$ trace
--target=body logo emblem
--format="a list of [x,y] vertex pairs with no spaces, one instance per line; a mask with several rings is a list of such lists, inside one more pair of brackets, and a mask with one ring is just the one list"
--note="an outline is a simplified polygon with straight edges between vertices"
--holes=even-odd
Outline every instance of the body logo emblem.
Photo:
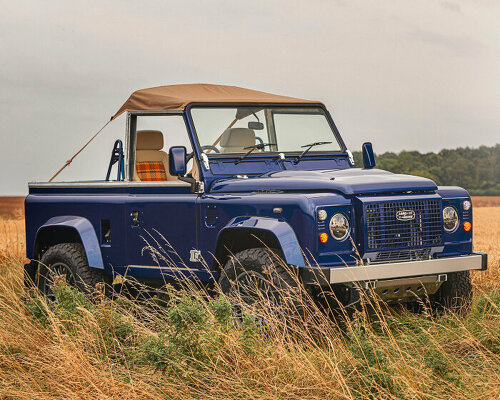
[[396,212],[396,219],[400,221],[409,221],[415,219],[415,211],[411,210],[400,210]]

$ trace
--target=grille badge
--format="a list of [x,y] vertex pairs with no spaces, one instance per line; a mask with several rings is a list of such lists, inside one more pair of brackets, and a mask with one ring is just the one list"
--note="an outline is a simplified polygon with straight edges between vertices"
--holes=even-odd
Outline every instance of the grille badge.
[[396,219],[400,221],[409,221],[415,219],[415,211],[413,210],[407,210],[403,209],[396,212]]

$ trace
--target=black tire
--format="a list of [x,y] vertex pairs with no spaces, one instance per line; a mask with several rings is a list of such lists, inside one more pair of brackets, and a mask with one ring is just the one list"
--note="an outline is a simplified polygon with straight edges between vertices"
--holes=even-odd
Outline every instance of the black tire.
[[57,300],[55,295],[52,289],[54,276],[59,275],[66,275],[66,283],[85,293],[90,294],[94,292],[95,288],[98,283],[104,282],[104,271],[89,267],[83,246],[78,243],[62,243],[50,247],[43,255],[38,270],[38,287],[41,292],[51,300]]
[[[275,304],[285,304],[287,309],[291,308],[300,311],[296,301],[296,291],[298,282],[292,271],[278,258],[276,250],[271,250],[264,248],[252,248],[240,252],[230,259],[229,259],[221,272],[218,283],[223,293],[227,295],[236,305],[241,305],[242,302],[248,305],[253,305],[260,301],[269,301]],[[258,292],[254,291],[258,288]]]
[[447,280],[443,283],[438,291],[434,296],[433,302],[435,309],[446,309],[465,314],[469,312],[472,301],[473,293],[471,280],[469,271],[463,271],[459,272],[449,273],[447,276]]

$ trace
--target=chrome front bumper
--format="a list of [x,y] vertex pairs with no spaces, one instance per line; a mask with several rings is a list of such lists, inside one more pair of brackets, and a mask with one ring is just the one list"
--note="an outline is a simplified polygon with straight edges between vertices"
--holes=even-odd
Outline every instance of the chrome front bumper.
[[412,277],[420,277],[428,275],[435,275],[446,274],[454,272],[472,270],[486,270],[487,266],[487,254],[477,252],[469,255],[413,261],[373,264],[362,266],[358,266],[305,268],[302,275],[304,284],[319,284],[322,286],[330,284],[337,284],[407,278]]
[[354,266],[335,268],[329,268],[329,283],[332,284],[365,281],[380,280],[411,277],[416,276],[443,274],[454,272],[472,270],[485,270],[487,257],[486,253],[473,253],[475,254],[461,256],[415,261],[375,264],[364,266]]

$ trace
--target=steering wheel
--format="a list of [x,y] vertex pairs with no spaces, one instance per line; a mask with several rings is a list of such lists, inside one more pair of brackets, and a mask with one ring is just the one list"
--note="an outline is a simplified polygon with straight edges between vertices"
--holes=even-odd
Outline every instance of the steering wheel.
[[265,144],[264,143],[263,139],[257,136],[256,135],[255,139],[260,142],[261,145]]
[[[205,150],[210,149],[217,153],[220,153],[219,149],[212,145],[204,145],[206,146],[202,146],[202,150]],[[186,155],[186,164],[193,158],[194,154],[194,152],[190,152],[190,153]]]
[[203,150],[208,150],[208,149],[212,150],[217,153],[220,153],[220,150],[215,147],[216,146],[210,145],[205,145],[200,148]]

